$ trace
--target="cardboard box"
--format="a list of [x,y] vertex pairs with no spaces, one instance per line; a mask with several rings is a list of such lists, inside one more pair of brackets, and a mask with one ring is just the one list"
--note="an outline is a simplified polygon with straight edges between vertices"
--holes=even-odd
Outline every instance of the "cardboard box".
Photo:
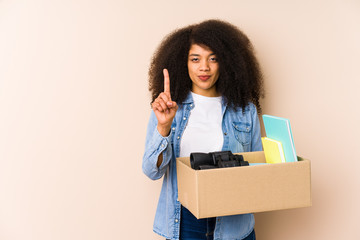
[[[306,207],[311,206],[312,202],[311,197],[311,182],[310,161],[299,157],[299,161],[297,162],[270,164],[251,166],[213,169],[207,170],[193,170],[190,166],[190,158],[177,158],[178,198],[182,205],[191,211],[196,218],[202,218],[269,211],[294,208]],[[239,153],[244,156],[245,161],[252,163],[265,163],[265,159],[264,152]]]

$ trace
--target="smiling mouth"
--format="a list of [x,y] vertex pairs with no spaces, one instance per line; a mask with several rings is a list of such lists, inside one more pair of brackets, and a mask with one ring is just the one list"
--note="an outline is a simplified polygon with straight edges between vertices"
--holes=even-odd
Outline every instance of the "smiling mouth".
[[205,81],[209,79],[211,77],[208,75],[201,75],[199,76],[198,76],[200,80]]

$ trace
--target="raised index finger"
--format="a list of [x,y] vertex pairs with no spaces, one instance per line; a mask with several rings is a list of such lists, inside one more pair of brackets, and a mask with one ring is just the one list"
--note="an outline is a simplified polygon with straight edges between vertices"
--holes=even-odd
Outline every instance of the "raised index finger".
[[170,85],[169,74],[167,69],[163,69],[164,79],[164,92],[170,94]]

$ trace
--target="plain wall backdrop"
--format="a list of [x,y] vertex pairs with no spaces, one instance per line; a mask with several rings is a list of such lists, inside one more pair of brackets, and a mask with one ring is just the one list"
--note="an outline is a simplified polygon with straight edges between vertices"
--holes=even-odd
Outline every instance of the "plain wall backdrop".
[[360,111],[358,107],[360,83],[359,65],[360,59],[360,2],[356,0],[249,1],[176,1],[54,0],[50,1],[0,0],[0,240],[69,240],[162,239],[152,232],[152,225],[162,180],[152,182],[141,171],[146,126],[150,112],[150,95],[147,89],[147,73],[151,56],[163,37],[176,28],[211,18],[217,18],[229,21],[244,31],[252,41],[264,72],[266,96],[263,100],[263,113],[290,118],[297,154],[312,161],[312,186],[313,206],[309,208],[277,211],[256,214],[256,233],[259,240],[348,239],[359,239],[358,222],[360,211],[360,160],[358,156]]

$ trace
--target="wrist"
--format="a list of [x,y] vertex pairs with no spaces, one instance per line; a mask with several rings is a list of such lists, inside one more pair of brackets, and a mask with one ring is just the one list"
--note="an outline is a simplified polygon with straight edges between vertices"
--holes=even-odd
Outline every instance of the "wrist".
[[170,127],[172,126],[165,126],[157,125],[157,129],[161,136],[162,135],[164,137],[165,137],[169,136],[170,131]]

